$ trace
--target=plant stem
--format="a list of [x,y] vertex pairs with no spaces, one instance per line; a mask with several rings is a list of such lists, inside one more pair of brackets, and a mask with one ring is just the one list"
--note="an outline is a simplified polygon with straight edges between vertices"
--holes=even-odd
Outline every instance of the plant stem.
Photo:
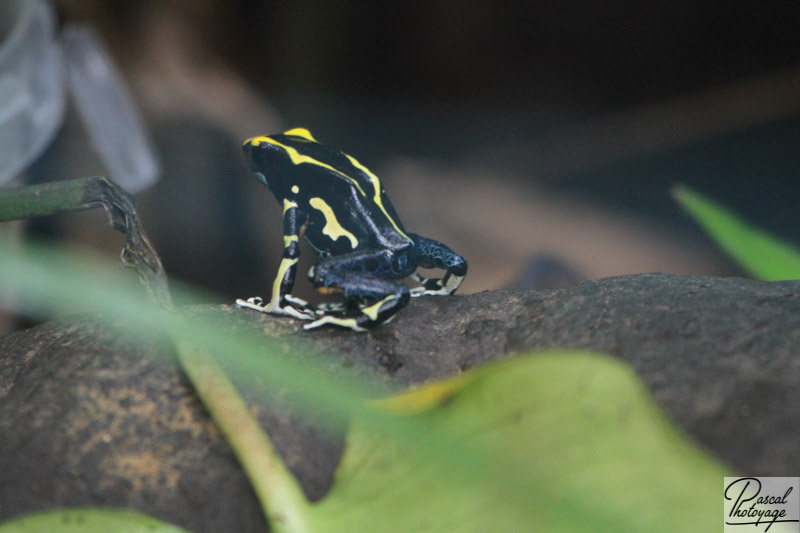
[[176,341],[178,358],[200,398],[232,448],[251,482],[267,519],[273,531],[287,533],[306,533],[311,531],[308,522],[310,504],[296,480],[274,449],[268,437],[251,415],[241,397],[223,371],[210,355],[185,341]]
[[160,260],[142,227],[135,209],[135,202],[132,196],[120,186],[102,177],[90,177],[28,186],[0,191],[0,222],[52,215],[101,207],[105,210],[111,227],[125,235],[125,241],[120,258],[123,266],[134,268],[149,294],[158,304],[167,309],[173,307],[166,276]]

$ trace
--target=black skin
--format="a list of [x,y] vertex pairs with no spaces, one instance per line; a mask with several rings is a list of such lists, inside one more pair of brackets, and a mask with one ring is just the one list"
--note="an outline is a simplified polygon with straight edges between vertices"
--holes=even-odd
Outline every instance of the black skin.
[[[406,232],[378,178],[354,159],[339,151],[316,142],[307,130],[295,129],[282,134],[250,139],[243,146],[246,157],[259,180],[266,184],[284,210],[283,218],[284,250],[271,301],[266,305],[258,298],[236,302],[242,307],[313,320],[306,329],[329,323],[364,332],[390,319],[414,296],[426,294],[448,295],[454,293],[467,273],[466,261],[442,243]],[[300,249],[298,240],[302,234],[321,259],[309,272],[309,280],[322,293],[342,293],[347,297],[344,304],[315,307],[291,296]],[[414,274],[418,267],[442,269],[446,271],[442,278],[427,279]],[[411,290],[399,280],[410,277],[422,285]]]

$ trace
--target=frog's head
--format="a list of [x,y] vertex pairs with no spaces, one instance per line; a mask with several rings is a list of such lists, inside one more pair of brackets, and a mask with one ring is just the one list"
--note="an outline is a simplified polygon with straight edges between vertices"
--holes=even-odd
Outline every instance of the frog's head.
[[281,148],[274,143],[272,137],[262,136],[258,136],[245,141],[242,146],[244,153],[249,165],[259,180],[269,187],[274,193],[276,184],[268,182],[277,180],[276,169],[276,162],[284,152]]
[[275,195],[281,196],[279,183],[281,179],[282,169],[290,169],[302,157],[294,146],[297,142],[306,143],[316,141],[308,130],[303,128],[295,128],[280,134],[269,136],[259,136],[248,139],[243,144],[243,150],[250,166],[259,180],[269,187]]

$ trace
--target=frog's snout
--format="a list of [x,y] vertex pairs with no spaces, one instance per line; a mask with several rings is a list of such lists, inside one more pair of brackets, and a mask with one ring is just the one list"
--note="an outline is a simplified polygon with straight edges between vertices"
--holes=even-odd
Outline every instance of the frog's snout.
[[248,139],[243,143],[242,148],[245,156],[248,161],[255,165],[265,164],[268,156],[266,152],[269,152],[270,143],[266,141],[268,137],[261,136]]
[[243,144],[243,148],[246,152],[249,149],[263,148],[261,149],[268,148],[274,141],[270,137],[264,136],[258,136],[247,139]]
[[242,145],[242,148],[246,156],[250,156],[254,150],[259,147],[262,143],[259,137],[254,137],[252,138],[246,139]]
[[251,143],[249,139],[242,144],[242,149],[246,158],[250,161],[252,149],[253,148]]

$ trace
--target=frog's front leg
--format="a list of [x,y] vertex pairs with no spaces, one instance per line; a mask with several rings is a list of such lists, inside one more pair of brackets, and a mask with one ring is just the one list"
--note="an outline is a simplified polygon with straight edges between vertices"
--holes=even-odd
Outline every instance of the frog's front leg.
[[322,293],[343,293],[351,302],[358,302],[358,305],[335,308],[328,307],[323,315],[304,327],[309,329],[328,324],[349,328],[355,331],[363,332],[389,320],[408,303],[410,296],[409,289],[403,284],[390,278],[399,277],[398,269],[397,252],[385,250],[366,250],[328,258],[315,265],[309,273],[309,278],[314,287]]
[[260,297],[253,297],[245,301],[240,299],[236,301],[237,306],[273,314],[286,315],[299,319],[310,320],[316,317],[315,310],[305,301],[290,294],[294,284],[298,260],[300,255],[299,238],[300,231],[307,217],[299,211],[295,202],[284,199],[283,227],[284,233],[284,247],[280,264],[273,284],[270,302],[265,305]]
[[445,245],[437,241],[416,235],[412,235],[417,247],[419,255],[419,266],[426,268],[437,268],[447,270],[443,278],[425,278],[415,273],[409,276],[415,281],[423,286],[414,288],[410,291],[412,298],[424,295],[448,295],[453,294],[463,281],[467,273],[467,263],[465,259]]

